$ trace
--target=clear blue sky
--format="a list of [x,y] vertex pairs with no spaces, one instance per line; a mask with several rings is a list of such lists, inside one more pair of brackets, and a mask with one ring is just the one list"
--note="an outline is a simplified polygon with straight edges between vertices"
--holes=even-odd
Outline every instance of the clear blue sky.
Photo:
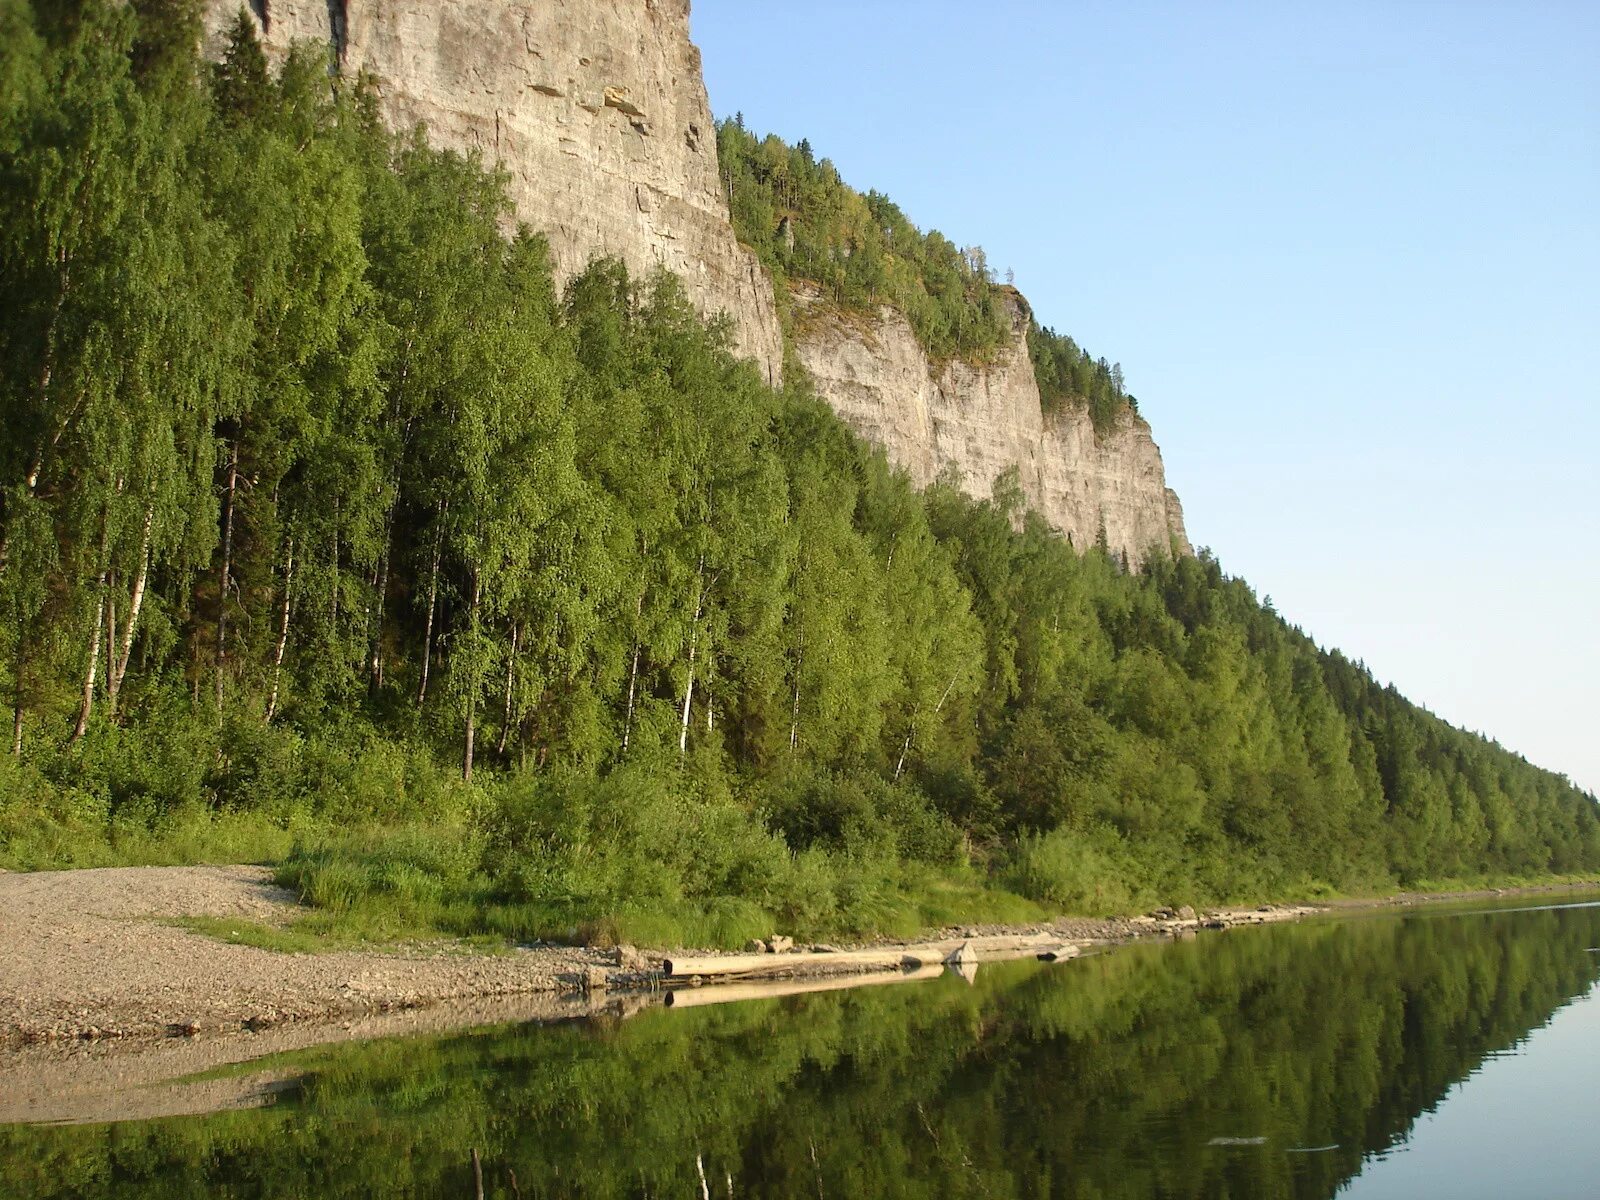
[[1124,367],[1185,505],[1190,536],[1322,643],[1339,647],[1428,708],[1600,791],[1600,102],[1600,3],[1139,3],[694,0],[692,22],[715,111],[794,141],[806,136],[854,185],[886,192],[918,223],[984,249],[997,271],[1010,267],[1042,320]]

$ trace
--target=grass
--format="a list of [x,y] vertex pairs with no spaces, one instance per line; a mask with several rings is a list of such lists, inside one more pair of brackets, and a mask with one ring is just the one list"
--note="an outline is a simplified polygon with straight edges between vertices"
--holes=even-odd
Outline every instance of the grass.
[[342,944],[332,941],[328,937],[292,926],[280,927],[235,919],[200,916],[171,919],[163,923],[234,945],[249,946],[280,953],[307,954],[342,948]]
[[833,863],[836,877],[825,880],[832,906],[797,914],[793,896],[732,896],[616,897],[611,903],[564,899],[531,900],[510,898],[492,878],[474,867],[458,843],[474,836],[461,827],[368,831],[299,847],[278,870],[278,882],[296,891],[314,911],[295,925],[343,945],[436,937],[469,938],[481,944],[553,941],[607,946],[625,943],[657,947],[738,948],[753,938],[784,932],[802,941],[887,935],[910,938],[931,929],[962,923],[1022,924],[1048,918],[1047,907],[991,884],[974,868],[904,866],[876,873],[857,864]]
[[[296,893],[305,908],[284,926],[197,916],[175,925],[229,943],[294,954],[432,942],[472,952],[493,952],[533,941],[682,948],[739,948],[751,939],[782,932],[802,941],[908,938],[945,926],[980,923],[1022,925],[1067,912],[1094,915],[1126,914],[1172,898],[1167,887],[1139,878],[1151,865],[1133,859],[1115,840],[1059,833],[1025,840],[991,867],[900,858],[895,846],[868,840],[859,846],[794,852],[750,815],[725,805],[697,804],[642,792],[618,804],[610,794],[516,797],[485,814],[459,808],[388,824],[354,824],[304,815],[278,822],[262,814],[181,805],[153,820],[74,820],[67,811],[12,810],[0,824],[0,864],[16,869],[247,862],[273,862],[278,882]],[[1410,891],[1444,892],[1600,882],[1585,876],[1499,877],[1418,881]],[[1284,883],[1264,889],[1234,878],[1226,892],[1249,890],[1238,902],[1339,898],[1333,887]],[[630,826],[602,825],[631,804],[639,814]],[[1395,894],[1392,886],[1372,888],[1371,898]],[[1217,902],[1195,894],[1183,902]]]
[[22,871],[75,868],[256,863],[280,862],[292,851],[296,837],[295,827],[253,812],[217,812],[196,806],[178,809],[153,822],[142,820],[106,820],[102,815],[76,821],[70,814],[51,814],[34,811],[0,817],[0,867]]
[[353,949],[397,949],[413,944],[444,941],[450,948],[473,953],[504,954],[510,949],[506,939],[489,933],[459,938],[439,928],[416,926],[400,929],[392,925],[373,925],[313,909],[282,926],[228,918],[204,917],[175,918],[164,923],[230,944],[246,946],[287,954],[311,954]]

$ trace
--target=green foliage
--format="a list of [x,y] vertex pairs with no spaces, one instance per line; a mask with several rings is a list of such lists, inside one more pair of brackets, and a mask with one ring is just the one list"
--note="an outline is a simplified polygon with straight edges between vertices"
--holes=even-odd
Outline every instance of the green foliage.
[[1137,400],[1126,392],[1120,363],[1110,365],[1103,357],[1095,360],[1070,337],[1030,320],[1027,341],[1044,412],[1049,415],[1070,407],[1087,410],[1097,432],[1103,435],[1113,429],[1124,412],[1138,413]]
[[1069,337],[1039,326],[1014,288],[996,283],[981,246],[959,248],[936,230],[923,234],[890,199],[872,190],[863,195],[844,182],[829,159],[816,160],[808,141],[791,148],[774,134],[759,138],[735,118],[718,122],[718,154],[735,232],[757,253],[785,296],[785,283],[805,281],[821,301],[852,312],[871,313],[885,303],[902,312],[931,360],[987,361],[1015,338],[1014,321],[1025,319],[1027,344],[1046,416],[1074,407],[1089,412],[1096,430],[1104,435],[1138,403],[1124,389],[1121,366],[1093,359]]
[[983,360],[1011,339],[1011,306],[1005,289],[995,283],[980,247],[959,248],[936,231],[923,235],[889,199],[873,191],[864,196],[843,182],[829,159],[816,160],[807,142],[791,148],[774,135],[759,139],[738,120],[723,120],[717,128],[719,162],[730,196],[730,210],[737,235],[755,250],[780,284],[787,279],[811,281],[828,301],[848,309],[867,310],[888,302],[904,314],[932,359]]
[[1006,874],[1016,891],[1053,909],[1103,915],[1126,913],[1157,898],[1140,886],[1141,864],[1116,837],[1104,829],[1083,831],[1059,827],[1044,834],[1023,835],[1017,843],[1014,860]]
[[[919,494],[794,378],[775,391],[695,314],[677,280],[599,260],[558,289],[541,239],[505,229],[505,180],[478,162],[381,129],[364,85],[329,79],[320,55],[293,55],[273,73],[242,23],[219,67],[202,71],[173,3],[39,5],[0,5],[8,53],[0,68],[0,689],[13,733],[0,766],[0,861],[15,866],[280,858],[332,935],[618,933],[646,940],[735,943],[751,932],[867,933],[986,913],[1383,888],[1427,879],[1600,871],[1600,818],[1593,798],[1482,739],[1451,729],[1292,629],[1212,560],[1154,556],[1141,576],[1023,516],[1014,485],[981,503],[943,486]],[[912,229],[885,200],[853,194],[806,149],[753,140],[736,122],[719,130],[739,212],[784,197],[757,243],[789,269],[826,261],[838,302],[903,304],[939,354],[986,354],[1005,309],[979,258]],[[1042,331],[1033,348],[1059,399],[1114,419],[1121,374]]]

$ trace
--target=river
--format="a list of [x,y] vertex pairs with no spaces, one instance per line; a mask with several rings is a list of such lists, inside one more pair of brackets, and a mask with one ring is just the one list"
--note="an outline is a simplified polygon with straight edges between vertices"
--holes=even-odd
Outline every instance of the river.
[[237,1197],[474,1196],[478,1166],[486,1197],[869,1197],[920,1196],[1489,1198],[1591,1199],[1600,1195],[1600,1142],[1591,1131],[1600,1065],[1600,899],[1549,904],[1507,900],[1500,904],[1351,914],[1124,947],[1071,962],[988,964],[970,982],[953,974],[898,986],[712,1005],[645,1008],[629,1016],[323,1047],[226,1069],[220,1093],[251,1106],[191,1116],[100,1124],[0,1127],[0,1196]]

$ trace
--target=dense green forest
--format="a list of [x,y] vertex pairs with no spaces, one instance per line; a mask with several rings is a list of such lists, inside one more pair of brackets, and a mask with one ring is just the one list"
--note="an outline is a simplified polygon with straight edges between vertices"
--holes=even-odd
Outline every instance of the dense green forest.
[[[1584,952],[1600,934],[1595,908],[1319,922],[1188,942],[1139,946],[1045,970],[1030,962],[981,967],[972,988],[957,977],[832,995],[642,1012],[632,1017],[327,1047],[248,1064],[234,1070],[272,1088],[269,1106],[140,1122],[0,1128],[0,1187],[17,1196],[147,1200],[218,1196],[471,1196],[470,1150],[480,1150],[487,1196],[698,1196],[701,1169],[717,1194],[777,1198],[938,1196],[1331,1200],[1374,1154],[1402,1147],[1416,1123],[1490,1056],[1515,1046],[1596,983],[1600,958]],[[1213,1146],[1214,1138],[1263,1139],[1260,1145]]]
[[787,299],[789,280],[810,282],[825,300],[843,309],[866,313],[885,303],[902,312],[933,362],[955,358],[986,362],[1014,337],[1013,311],[1021,314],[1045,413],[1071,408],[1086,409],[1099,432],[1109,431],[1126,410],[1138,411],[1136,400],[1126,392],[1120,365],[1093,358],[1070,338],[1038,323],[1014,288],[996,283],[982,247],[958,247],[938,231],[921,232],[889,198],[873,190],[863,195],[844,182],[829,159],[818,160],[807,139],[792,148],[775,135],[757,138],[739,115],[718,123],[718,150],[733,223],[740,240],[753,248],[775,281],[780,301]]
[[1594,798],[1479,737],[1454,730],[1289,626],[1211,558],[1154,558],[1139,576],[1055,536],[1004,483],[983,503],[941,486],[920,494],[831,415],[797,375],[775,392],[696,316],[671,276],[639,280],[603,260],[557,290],[542,240],[509,227],[503,180],[476,160],[430,148],[422,131],[385,132],[366,83],[332,80],[323,52],[299,52],[274,74],[244,22],[216,67],[199,62],[194,7],[183,0],[0,0],[0,676],[12,734],[0,764],[0,859],[19,866],[239,856],[282,858],[309,898],[331,907],[410,909],[424,925],[518,933],[607,918],[634,935],[728,941],[781,924],[799,931],[905,928],[948,917],[1393,887],[1395,883],[1600,870],[1600,820]]

